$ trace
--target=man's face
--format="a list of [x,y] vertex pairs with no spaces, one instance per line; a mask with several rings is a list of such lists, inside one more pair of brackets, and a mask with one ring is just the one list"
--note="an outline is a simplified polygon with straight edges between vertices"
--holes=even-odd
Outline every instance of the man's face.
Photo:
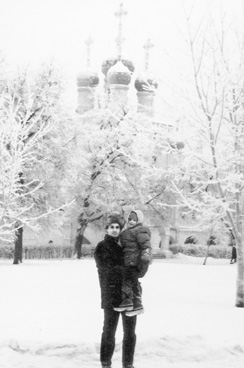
[[134,227],[137,223],[138,220],[137,217],[136,213],[132,213],[134,212],[130,213],[128,220],[128,226],[130,227]]
[[107,229],[107,234],[111,236],[116,238],[117,237],[119,236],[120,232],[120,228],[119,224],[115,223],[112,223],[112,225],[111,223]]

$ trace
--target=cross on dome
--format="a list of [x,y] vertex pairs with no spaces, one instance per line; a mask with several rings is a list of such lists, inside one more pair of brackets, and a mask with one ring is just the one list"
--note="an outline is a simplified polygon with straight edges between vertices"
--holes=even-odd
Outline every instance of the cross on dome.
[[150,51],[154,46],[154,45],[149,38],[144,45],[143,47],[145,50],[145,71],[148,71],[149,65],[149,59]]
[[120,5],[119,11],[115,12],[115,16],[118,17],[119,21],[118,38],[117,36],[116,41],[118,52],[118,60],[121,60],[122,54],[122,45],[125,39],[124,38],[122,34],[122,19],[127,15],[127,11],[125,11],[123,6],[123,2],[121,2]]
[[85,41],[86,46],[87,58],[87,68],[89,68],[91,63],[91,46],[93,43],[94,42],[92,38],[91,37],[87,37],[89,38]]
[[[80,71],[78,75],[77,76],[77,82],[78,88],[81,92],[84,88],[91,88],[96,87],[99,83],[99,78],[96,72],[92,70],[90,66],[91,58],[90,59],[91,51],[91,46],[94,40],[90,37],[88,37],[85,41],[87,57],[86,64],[87,64],[85,69]],[[81,106],[79,111],[84,111],[83,106],[82,108]],[[94,100],[92,96],[91,101]],[[82,94],[82,92],[79,93]]]

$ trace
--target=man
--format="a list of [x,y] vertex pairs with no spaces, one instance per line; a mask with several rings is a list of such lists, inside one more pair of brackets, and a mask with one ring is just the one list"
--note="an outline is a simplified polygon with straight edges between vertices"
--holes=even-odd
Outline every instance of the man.
[[136,342],[136,336],[135,332],[137,316],[130,317],[113,309],[114,307],[119,306],[122,301],[123,262],[123,252],[119,242],[119,235],[125,224],[124,218],[116,214],[109,217],[105,227],[106,233],[104,240],[98,243],[94,255],[96,264],[98,271],[101,293],[101,306],[104,311],[104,315],[103,330],[101,339],[100,354],[100,360],[103,368],[111,368],[113,354],[115,347],[115,336],[120,314],[122,315],[123,331],[122,360],[123,368],[134,368],[133,366],[134,354]]

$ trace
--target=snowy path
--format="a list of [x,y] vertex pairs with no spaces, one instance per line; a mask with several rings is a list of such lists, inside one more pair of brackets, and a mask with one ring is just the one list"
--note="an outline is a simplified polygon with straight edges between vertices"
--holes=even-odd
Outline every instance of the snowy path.
[[[1,292],[0,315],[0,368],[99,368],[99,345],[102,322],[102,311],[100,307],[100,293],[94,260],[86,260],[38,261],[25,261],[22,265],[14,266],[9,262],[0,261],[0,288]],[[173,262],[169,260],[155,260],[147,276],[142,280],[145,314],[138,317],[137,333],[138,339],[135,360],[135,368],[196,368],[244,368],[244,309],[235,308],[236,265],[229,265],[228,260],[209,260],[207,266],[202,266],[200,259],[191,260],[190,265],[184,260]],[[112,368],[121,368],[121,351],[122,329],[119,324],[116,348]]]

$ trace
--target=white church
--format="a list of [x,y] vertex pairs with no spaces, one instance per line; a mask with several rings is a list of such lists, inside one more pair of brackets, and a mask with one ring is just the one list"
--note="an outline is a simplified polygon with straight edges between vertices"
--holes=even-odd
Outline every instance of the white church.
[[[135,67],[131,61],[123,57],[122,47],[124,42],[123,33],[123,19],[127,14],[121,2],[119,9],[115,14],[118,19],[118,34],[116,39],[117,53],[117,57],[106,59],[102,64],[102,72],[104,76],[103,84],[103,88],[108,97],[108,107],[112,109],[116,106],[127,106],[130,96],[134,94],[137,112],[144,115],[149,119],[154,119],[155,99],[157,92],[158,84],[150,70],[149,65],[150,50],[154,47],[150,39],[146,40],[144,47],[144,72],[140,75],[134,75]],[[158,224],[150,225],[150,218],[146,218],[152,233],[152,243],[153,253],[156,254],[167,256],[169,244],[176,243],[184,244],[189,237],[194,237],[201,244],[206,244],[208,238],[208,234],[193,229],[189,223],[185,219],[178,215],[176,210],[172,224],[166,228]],[[97,90],[101,83],[97,72],[91,69],[90,62],[92,39],[90,38],[86,41],[87,61],[87,67],[78,74],[77,79],[77,114],[83,114],[96,108],[98,102],[97,97]],[[24,243],[26,246],[31,245],[43,246],[48,244],[50,240],[55,244],[65,246],[74,245],[76,235],[77,225],[67,221],[63,226],[62,231],[58,229],[52,229],[39,237],[27,230],[24,233]],[[83,247],[95,247],[98,242],[103,238],[104,234],[95,227],[94,225],[90,224],[85,231]]]

